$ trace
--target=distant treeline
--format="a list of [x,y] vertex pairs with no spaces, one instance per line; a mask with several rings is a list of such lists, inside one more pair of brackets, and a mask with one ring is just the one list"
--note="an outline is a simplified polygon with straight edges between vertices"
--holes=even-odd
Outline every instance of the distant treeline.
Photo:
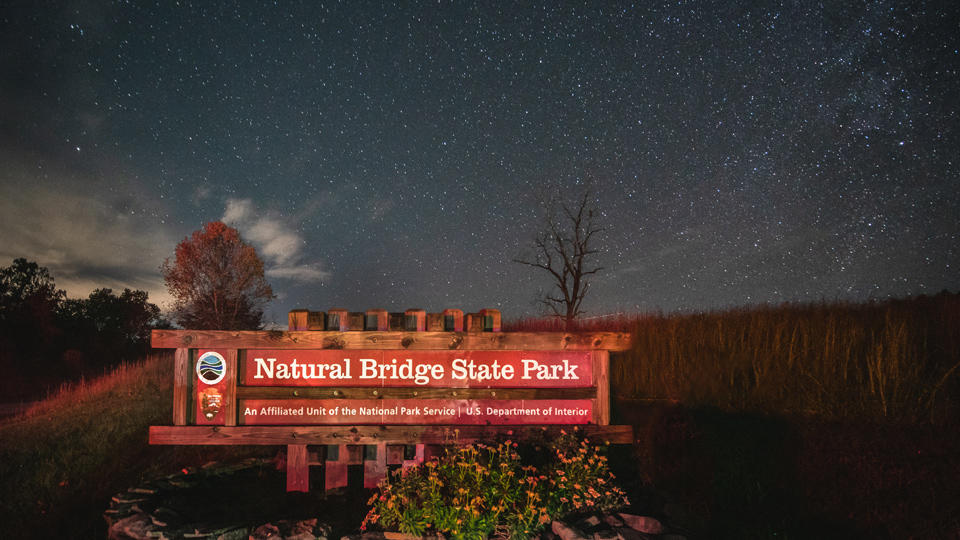
[[[636,337],[632,350],[612,358],[611,381],[613,394],[632,399],[676,401],[692,406],[704,406],[766,414],[814,414],[826,417],[917,422],[958,420],[960,416],[960,293],[943,292],[935,296],[861,303],[842,302],[749,307],[697,314],[655,315],[623,315],[582,321],[580,331],[629,331]],[[562,331],[562,327],[553,328],[549,320],[527,320],[505,324],[505,331]]]
[[[161,316],[159,307],[149,302],[145,291],[126,289],[118,295],[106,288],[96,290],[86,299],[67,299],[63,290],[58,290],[47,269],[20,257],[11,266],[0,268],[0,373],[4,374],[4,385],[30,386],[26,379],[46,382],[95,375],[124,361],[134,361],[150,350],[150,329],[170,326]],[[4,388],[9,392],[16,394],[16,388]]]

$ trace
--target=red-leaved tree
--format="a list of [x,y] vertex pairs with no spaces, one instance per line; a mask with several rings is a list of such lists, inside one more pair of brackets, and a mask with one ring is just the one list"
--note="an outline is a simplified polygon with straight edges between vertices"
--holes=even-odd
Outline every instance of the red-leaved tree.
[[262,327],[264,307],[275,295],[265,278],[263,264],[254,247],[244,241],[237,230],[218,220],[206,224],[202,230],[196,231],[177,245],[174,260],[166,259],[161,267],[168,290],[174,298],[174,320],[183,328],[203,330],[255,330]]

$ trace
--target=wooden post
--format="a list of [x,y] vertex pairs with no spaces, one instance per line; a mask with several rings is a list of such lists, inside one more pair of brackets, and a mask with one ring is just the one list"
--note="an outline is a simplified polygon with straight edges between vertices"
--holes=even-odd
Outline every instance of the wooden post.
[[596,425],[610,425],[609,366],[609,352],[605,350],[597,350],[592,353],[593,376],[594,384],[597,393],[594,399],[593,412],[593,420]]
[[225,426],[236,426],[238,415],[237,396],[238,362],[238,349],[228,349],[224,355],[225,367],[223,403]]
[[190,350],[186,348],[179,348],[175,350],[174,375],[173,420],[174,425],[179,426],[186,426],[189,412],[190,396],[190,378],[191,374],[190,357]]
[[348,477],[348,452],[346,443],[338,445],[327,445],[327,454],[325,460],[325,489],[329,490],[334,488],[346,486]]
[[402,468],[406,468],[424,463],[425,453],[425,445],[421,444],[415,444],[414,447],[414,451],[412,459],[404,459],[402,462]]
[[387,473],[387,455],[386,442],[373,445],[368,445],[365,447],[364,466],[364,488],[375,488],[381,480],[385,478]]
[[292,491],[309,492],[309,466],[307,445],[287,445],[287,454],[286,487],[288,492]]

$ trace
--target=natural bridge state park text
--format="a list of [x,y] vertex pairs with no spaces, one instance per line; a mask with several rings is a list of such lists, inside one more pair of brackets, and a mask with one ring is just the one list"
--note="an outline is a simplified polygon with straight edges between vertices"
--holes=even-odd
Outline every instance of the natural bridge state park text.
[[400,358],[382,351],[255,351],[246,352],[244,384],[251,386],[376,386],[401,387],[405,386],[438,387],[586,387],[592,384],[589,352],[459,351],[417,351]]

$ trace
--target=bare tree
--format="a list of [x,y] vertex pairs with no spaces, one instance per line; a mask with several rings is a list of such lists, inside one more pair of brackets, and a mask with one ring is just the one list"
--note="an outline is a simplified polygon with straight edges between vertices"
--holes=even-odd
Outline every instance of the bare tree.
[[549,313],[563,320],[567,328],[571,328],[576,317],[583,313],[581,304],[589,285],[588,277],[604,269],[590,262],[591,257],[599,252],[594,245],[596,235],[604,230],[595,223],[595,212],[590,202],[590,191],[585,189],[576,206],[570,206],[564,202],[559,204],[561,215],[557,215],[557,203],[543,201],[545,229],[534,240],[534,254],[513,260],[518,263],[547,271],[554,279],[552,292],[542,294],[538,300]]

